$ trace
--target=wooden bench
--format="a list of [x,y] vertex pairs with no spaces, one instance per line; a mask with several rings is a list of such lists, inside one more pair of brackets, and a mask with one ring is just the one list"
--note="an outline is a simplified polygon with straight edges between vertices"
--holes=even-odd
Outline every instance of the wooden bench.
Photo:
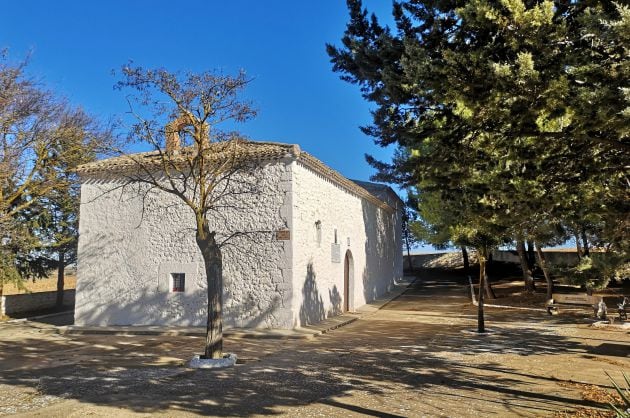
[[558,312],[561,305],[588,306],[594,309],[594,315],[597,310],[596,306],[599,302],[601,298],[600,296],[595,296],[582,293],[575,293],[573,294],[552,294],[552,298],[547,305],[547,312],[551,315]]

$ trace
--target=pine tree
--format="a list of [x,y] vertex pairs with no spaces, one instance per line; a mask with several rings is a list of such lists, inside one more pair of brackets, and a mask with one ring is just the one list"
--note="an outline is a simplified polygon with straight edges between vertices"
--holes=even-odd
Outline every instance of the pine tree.
[[[80,110],[72,108],[63,98],[46,89],[27,75],[25,62],[14,64],[2,55],[0,61],[0,290],[1,297],[5,283],[13,283],[21,288],[25,278],[35,278],[47,276],[52,265],[49,253],[53,245],[75,245],[77,232],[75,227],[61,231],[61,221],[56,219],[61,207],[54,208],[55,201],[62,205],[66,221],[75,222],[77,215],[77,205],[61,204],[59,197],[66,191],[77,187],[77,181],[72,169],[80,162],[90,157],[103,141],[110,138],[109,131],[98,126],[93,119]],[[91,139],[78,148],[76,144],[68,145],[78,137]],[[76,202],[77,190],[73,198]]]
[[597,230],[598,237],[619,252],[628,254],[628,138],[629,8],[612,2],[511,1],[406,1],[393,3],[394,29],[382,26],[375,16],[369,16],[359,0],[349,0],[350,20],[340,48],[328,45],[334,71],[342,72],[342,79],[359,85],[365,99],[375,104],[372,125],[362,129],[381,145],[396,144],[400,149],[392,163],[370,162],[389,178],[407,185],[417,185],[423,193],[437,193],[443,202],[468,202],[456,224],[483,232],[486,226],[523,241],[538,239],[536,222],[545,225],[573,221]]

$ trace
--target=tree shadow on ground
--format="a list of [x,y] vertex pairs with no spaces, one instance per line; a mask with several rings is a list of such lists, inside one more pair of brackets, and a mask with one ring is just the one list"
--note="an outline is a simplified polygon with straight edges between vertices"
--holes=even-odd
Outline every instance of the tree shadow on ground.
[[[385,399],[394,392],[409,391],[409,402],[419,401],[427,394],[456,402],[447,407],[424,404],[422,414],[433,415],[448,413],[482,398],[486,406],[521,413],[525,409],[535,416],[578,406],[604,406],[557,392],[541,390],[541,385],[550,380],[503,365],[501,355],[508,354],[526,357],[533,354],[589,353],[589,347],[568,337],[525,326],[487,336],[472,336],[462,333],[468,326],[402,320],[397,316],[390,320],[377,318],[357,321],[341,329],[308,341],[285,341],[280,344],[256,340],[227,341],[242,351],[248,346],[252,353],[252,360],[234,368],[217,371],[189,370],[175,365],[136,368],[139,357],[144,365],[165,356],[186,357],[191,340],[184,338],[134,338],[90,337],[57,338],[43,341],[35,335],[20,341],[0,341],[0,384],[32,388],[54,399],[75,399],[88,404],[113,406],[141,413],[152,413],[166,410],[208,415],[230,416],[275,415],[288,408],[308,406],[316,403],[374,416],[385,416],[377,407],[348,405],[338,399],[353,396],[358,390],[370,397],[380,396]],[[387,305],[386,311],[395,312],[410,301],[400,298]],[[462,304],[460,299],[442,299],[444,312]],[[315,285],[309,287],[316,309],[320,299]],[[256,349],[263,350],[266,343],[269,352],[256,358]],[[45,362],[50,355],[55,355],[58,361]],[[312,285],[316,279],[311,269]],[[426,303],[418,297],[417,303]]]
[[[455,342],[449,338],[431,346],[423,345],[415,338],[391,336],[391,327],[405,327],[409,324],[371,323],[369,332],[346,333],[346,347],[330,348],[329,337],[315,343],[295,343],[261,361],[243,364],[232,369],[219,371],[193,371],[172,365],[164,367],[121,367],[111,349],[105,345],[99,350],[89,343],[93,355],[77,360],[85,348],[77,339],[74,344],[49,343],[45,350],[34,350],[30,356],[44,355],[48,350],[64,352],[68,357],[68,364],[22,370],[5,371],[0,378],[0,384],[34,387],[43,395],[63,399],[76,399],[84,403],[114,406],[142,413],[149,413],[172,409],[200,414],[228,416],[244,416],[256,414],[276,415],[278,407],[302,406],[333,397],[342,397],[357,389],[372,395],[384,395],[387,387],[408,390],[438,390],[457,387],[458,393],[450,396],[477,398],[480,390],[499,394],[506,404],[517,399],[540,412],[559,409],[569,405],[602,406],[594,403],[568,398],[560,395],[540,393],[534,383],[523,385],[521,376],[493,361],[477,366],[485,373],[490,365],[495,372],[493,378],[485,378],[463,360],[455,362],[448,353]],[[491,342],[466,351],[465,356],[474,356],[494,348]],[[140,352],[164,350],[155,339],[155,346],[136,347]],[[27,340],[22,343],[27,347],[37,347],[38,340]],[[379,339],[384,343],[376,347],[364,342]],[[6,343],[2,342],[0,348],[6,353]],[[559,346],[564,342],[558,339],[555,343]],[[572,350],[580,350],[577,344]],[[378,410],[373,415],[382,415]]]

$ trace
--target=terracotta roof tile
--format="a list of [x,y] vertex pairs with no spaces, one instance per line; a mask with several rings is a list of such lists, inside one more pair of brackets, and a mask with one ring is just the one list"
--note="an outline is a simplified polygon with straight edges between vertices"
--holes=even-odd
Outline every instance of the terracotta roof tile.
[[[311,155],[301,150],[298,145],[272,142],[262,142],[240,139],[210,144],[208,151],[210,160],[220,161],[224,159],[229,148],[231,158],[235,155],[244,160],[258,162],[275,161],[287,158],[296,160],[304,166],[346,190],[373,203],[389,212],[393,212],[394,208],[372,194],[362,187],[342,175]],[[162,151],[153,151],[122,155],[81,165],[77,168],[77,172],[83,176],[96,177],[103,175],[114,176],[136,170],[140,167],[146,167],[154,164],[157,169],[162,163]],[[171,161],[181,160],[182,163],[186,161],[186,157],[192,155],[193,148],[184,148],[176,156],[171,157]]]
[[[224,159],[228,150],[231,156],[236,156],[246,160],[255,161],[271,161],[289,157],[297,157],[301,153],[298,145],[269,142],[259,142],[240,139],[222,142],[212,143],[208,149],[208,159],[220,161]],[[158,168],[162,163],[162,156],[163,150],[128,154],[80,165],[76,170],[81,175],[103,173],[112,174],[125,172],[139,168],[154,165]],[[187,158],[193,155],[193,148],[189,147],[181,150],[175,155],[168,159],[176,163],[178,161],[185,162]]]

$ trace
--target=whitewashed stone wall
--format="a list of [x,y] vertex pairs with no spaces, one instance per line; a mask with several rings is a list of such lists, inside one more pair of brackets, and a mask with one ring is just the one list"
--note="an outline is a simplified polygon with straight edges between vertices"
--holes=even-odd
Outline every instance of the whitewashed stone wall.
[[[214,219],[217,231],[269,231],[240,239],[224,249],[224,310],[226,327],[292,328],[314,322],[339,313],[343,307],[344,285],[344,256],[349,249],[352,257],[350,280],[350,310],[354,309],[385,293],[394,280],[402,277],[401,224],[400,211],[387,211],[353,194],[295,161],[285,161],[266,165],[254,173],[261,190],[257,196],[241,195],[235,208]],[[114,180],[85,178],[82,186],[77,290],[75,320],[76,325],[168,325],[201,326],[206,322],[206,284],[202,258],[195,243],[193,213],[176,198],[163,193],[150,193],[143,199],[136,188],[123,188]],[[186,273],[186,292],[171,292],[170,273]],[[340,249],[338,262],[332,262],[331,254],[335,228]],[[288,228],[291,240],[277,241],[274,231]],[[316,221],[321,221],[321,243],[317,241]],[[389,204],[399,205],[393,198]]]
[[[315,322],[338,313],[343,309],[344,283],[344,256],[349,249],[352,256],[352,268],[349,287],[350,295],[349,306],[351,310],[373,300],[387,291],[394,280],[402,277],[401,212],[390,213],[359,197],[296,162],[292,166],[294,196],[293,201],[293,295],[294,324],[298,326]],[[335,228],[337,232],[337,241],[340,246],[340,262],[332,262],[331,254]],[[321,224],[321,243],[318,244],[316,224],[319,220]]]
[[[1,315],[10,315],[19,313],[23,313],[55,307],[56,303],[57,291],[51,291],[49,292],[37,292],[2,296],[0,303],[2,308],[0,312]],[[74,304],[75,294],[75,290],[65,290],[63,302],[64,306],[71,306]]]
[[[206,283],[202,257],[195,242],[193,212],[175,197],[164,193],[149,193],[144,200],[134,188],[123,188],[114,180],[84,178],[81,193],[81,207],[77,291],[75,321],[76,325],[175,325],[202,326],[206,320]],[[258,195],[240,195],[238,206],[212,219],[217,231],[267,231],[239,238],[223,250],[224,284],[224,319],[227,327],[260,327],[289,328],[293,327],[291,268],[291,241],[276,241],[273,231],[291,227],[291,175],[289,162],[277,162],[256,170],[255,180],[261,188]],[[186,273],[186,292],[170,292],[170,273]]]

